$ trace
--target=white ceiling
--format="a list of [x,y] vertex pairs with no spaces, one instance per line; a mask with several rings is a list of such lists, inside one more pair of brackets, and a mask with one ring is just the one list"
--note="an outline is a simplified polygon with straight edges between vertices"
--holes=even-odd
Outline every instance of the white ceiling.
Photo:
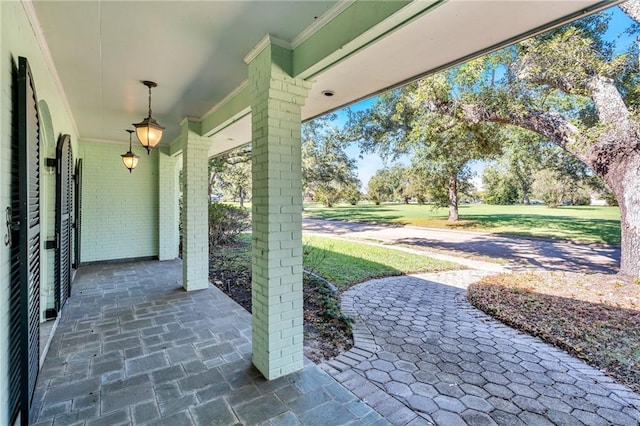
[[344,105],[395,86],[400,82],[407,82],[432,71],[455,64],[462,58],[467,58],[492,48],[503,46],[505,41],[518,39],[534,30],[558,19],[563,18],[598,3],[598,1],[577,0],[449,0],[352,56],[316,78],[313,89],[303,111],[303,118],[315,117],[327,111],[327,98],[320,93],[328,88],[336,93],[330,100],[333,105]]
[[150,80],[159,83],[152,93],[153,116],[167,128],[163,143],[171,142],[179,133],[179,124],[185,116],[201,117],[247,78],[247,67],[242,58],[268,33],[284,40],[291,40],[332,6],[333,1],[162,1],[33,1],[35,10],[82,139],[126,141],[128,136],[123,130],[147,116],[147,89],[139,81]]
[[[179,124],[185,116],[201,117],[247,78],[247,68],[242,58],[268,33],[289,42],[337,3],[333,1],[82,1],[59,2],[39,0],[33,3],[81,137],[85,139],[127,141],[127,135],[123,130],[146,116],[148,90],[138,81],[151,79],[159,84],[153,91],[153,116],[167,128],[163,143],[170,143],[179,133]],[[602,2],[595,0],[451,0],[397,28],[314,76],[315,82],[303,110],[303,119],[313,117],[475,54]],[[250,120],[245,117],[215,136],[211,153],[220,152],[250,140]],[[333,90],[336,96],[328,98],[320,94],[324,90]]]

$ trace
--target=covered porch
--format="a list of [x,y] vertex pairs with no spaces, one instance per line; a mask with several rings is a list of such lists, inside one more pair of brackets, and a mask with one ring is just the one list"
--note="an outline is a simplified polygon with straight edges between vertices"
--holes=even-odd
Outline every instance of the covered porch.
[[[149,9],[132,2],[36,2],[26,4],[31,24],[41,29],[37,36],[69,112],[76,137],[66,138],[83,163],[80,200],[75,204],[82,212],[77,266],[95,262],[154,258],[162,261],[177,259],[179,240],[182,236],[182,287],[188,291],[208,289],[208,158],[240,146],[252,144],[252,362],[266,379],[275,379],[302,368],[302,253],[301,122],[477,56],[614,4],[609,1],[550,2],[543,9],[535,2],[469,2],[439,1],[342,1],[282,3],[157,2]],[[130,175],[120,162],[124,129],[148,106],[148,115],[152,117],[151,86],[148,95],[139,80],[150,78],[158,83],[153,92],[153,114],[166,128],[159,147],[142,153],[138,166]],[[134,17],[150,14],[164,25],[144,27]]]
[[212,285],[200,291],[186,292],[182,289],[181,260],[164,262],[153,261],[89,266],[82,269],[76,278],[72,296],[65,308],[39,377],[32,409],[32,418],[36,425],[70,424],[105,425],[134,424],[190,425],[275,424],[389,424],[380,415],[314,364],[308,361],[300,371],[268,382],[251,363],[251,315]]
[[[485,2],[481,1],[263,1],[69,2],[24,0],[0,2],[1,38],[0,74],[3,183],[0,196],[7,213],[5,245],[0,247],[2,286],[0,337],[6,349],[0,356],[0,422],[28,424],[30,410],[43,419],[62,415],[79,416],[114,408],[109,424],[118,424],[118,405],[131,405],[130,416],[188,416],[190,422],[217,408],[197,409],[201,404],[212,403],[201,380],[205,367],[229,396],[216,412],[231,414],[230,421],[248,422],[251,396],[234,394],[247,385],[265,401],[263,410],[276,416],[295,411],[289,402],[312,398],[307,377],[321,387],[325,376],[303,360],[302,259],[301,123],[371,96],[615,4],[611,0],[544,1]],[[252,143],[253,203],[252,218],[253,316],[232,304],[211,305],[222,297],[208,284],[208,158]],[[121,155],[130,147],[126,130],[152,110],[154,116],[166,129],[159,146],[148,153],[134,141],[140,160],[132,174],[123,167]],[[39,323],[62,316],[59,329],[41,373],[38,364]],[[351,411],[345,406],[354,400],[325,392],[336,411],[357,422],[365,409]],[[126,388],[136,390],[126,396],[114,381],[132,377]],[[154,80],[153,105],[141,80]],[[120,268],[106,262],[156,261]],[[161,397],[158,389],[171,380],[176,384]],[[176,261],[181,235],[183,262]],[[155,410],[144,403],[157,399]],[[272,391],[291,391],[287,398]],[[76,281],[71,281],[72,269],[78,270]],[[182,196],[182,219],[178,199]]]

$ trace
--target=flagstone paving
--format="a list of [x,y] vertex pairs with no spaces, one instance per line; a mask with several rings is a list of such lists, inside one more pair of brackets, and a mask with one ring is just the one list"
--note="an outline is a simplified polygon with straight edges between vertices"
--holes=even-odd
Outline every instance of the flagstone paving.
[[67,302],[38,380],[33,407],[33,417],[37,426],[68,425],[104,426],[127,425],[314,425],[385,425],[390,423],[310,361],[302,371],[268,382],[251,364],[251,315],[213,286],[205,290],[186,293],[181,287],[182,268],[179,262],[143,262],[82,267],[73,283],[72,296]]
[[494,271],[468,270],[373,280],[354,287],[343,294],[343,310],[357,320],[354,329],[355,348],[318,367],[308,362],[302,371],[267,382],[251,364],[251,316],[215,287],[188,293],[181,289],[181,264],[177,262],[146,262],[82,267],[74,283],[72,297],[67,302],[38,380],[32,413],[37,425],[280,425],[481,425],[640,425],[640,395],[562,351],[500,323],[472,307],[465,299],[465,286]]
[[343,310],[356,318],[354,349],[321,366],[325,370],[394,424],[480,425],[640,425],[640,396],[602,373],[560,350],[532,337],[504,325],[471,306],[467,300],[464,287],[478,278],[479,271],[460,271],[374,280],[356,286],[343,294]]

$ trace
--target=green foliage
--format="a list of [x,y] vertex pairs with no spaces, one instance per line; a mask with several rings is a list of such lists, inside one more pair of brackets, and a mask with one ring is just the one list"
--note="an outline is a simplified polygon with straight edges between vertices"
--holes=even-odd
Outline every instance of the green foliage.
[[238,200],[242,208],[244,201],[251,198],[252,185],[251,164],[251,146],[250,146],[241,147],[219,156],[213,157],[209,160],[209,192],[210,198],[221,195],[227,200],[232,201]]
[[367,198],[378,206],[381,202],[392,200],[396,189],[391,181],[391,172],[387,169],[380,169],[369,179],[367,190]]
[[412,176],[408,167],[397,164],[392,167],[380,169],[372,176],[368,184],[368,188],[367,193],[368,199],[377,204],[386,201],[401,201],[407,203],[415,196],[415,183],[414,185],[415,176]]
[[617,199],[613,193],[609,191],[608,191],[604,193],[603,197],[606,201],[608,206],[618,206],[618,202]]
[[353,318],[344,315],[341,309],[338,294],[327,281],[320,275],[320,271],[326,267],[326,262],[331,262],[332,248],[331,244],[327,245],[325,249],[321,249],[317,246],[309,243],[307,239],[303,243],[303,263],[306,274],[304,286],[313,285],[316,289],[320,296],[320,303],[322,307],[321,315],[328,320],[337,320],[339,324],[343,324],[348,331],[351,331],[351,326],[353,322]]
[[355,161],[349,158],[344,151],[344,142],[339,133],[332,123],[336,118],[336,114],[329,114],[304,124],[302,128],[302,180],[304,192],[326,206],[331,207],[340,201],[345,200],[355,204],[359,199],[359,190],[360,182],[356,174],[356,166]]
[[248,212],[243,208],[233,206],[222,203],[215,202],[209,204],[208,212],[209,224],[209,243],[214,246],[232,243],[240,234],[249,229],[251,225]]
[[455,88],[455,81],[446,72],[421,81],[419,85],[413,84],[387,93],[379,97],[375,104],[367,110],[349,113],[349,119],[345,129],[346,138],[358,142],[363,151],[376,151],[384,158],[395,159],[402,155],[411,155],[413,159],[410,170],[400,167],[386,171],[369,185],[368,197],[377,204],[389,198],[408,202],[413,196],[424,202],[427,198],[442,206],[450,206],[454,213],[450,218],[456,221],[458,192],[469,185],[470,173],[467,165],[472,160],[493,158],[500,150],[499,126],[489,123],[474,123],[437,113],[428,108],[419,91],[424,90],[446,97]]
[[342,196],[343,200],[354,206],[361,200],[362,195],[359,189],[359,180],[357,184],[351,185],[346,187],[342,192]]
[[484,200],[487,204],[498,205],[510,205],[517,204],[520,199],[517,186],[515,181],[501,165],[495,164],[485,168],[482,178],[485,193]]
[[[485,190],[485,202],[489,204],[528,204],[534,187],[536,188],[536,197],[544,200],[552,207],[564,202],[573,205],[585,205],[590,203],[590,189],[604,191],[605,187],[601,180],[595,178],[591,170],[574,156],[546,141],[538,135],[526,130],[511,127],[504,134],[509,137],[504,142],[504,148],[499,158],[484,169],[483,182]],[[536,176],[543,181],[535,183]]]
[[555,208],[562,204],[563,199],[567,193],[568,189],[569,180],[561,176],[556,172],[549,170],[541,170],[536,174],[536,178],[534,186],[534,192],[537,198],[543,200],[546,205],[551,208]]

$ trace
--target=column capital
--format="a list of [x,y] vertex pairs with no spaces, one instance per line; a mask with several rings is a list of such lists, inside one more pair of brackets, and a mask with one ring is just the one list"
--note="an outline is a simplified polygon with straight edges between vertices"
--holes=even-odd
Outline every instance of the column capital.
[[271,34],[266,34],[261,40],[244,58],[244,62],[247,64],[251,63],[263,50],[272,45],[276,45],[288,50],[293,50],[291,43],[283,40],[276,37]]
[[180,123],[181,129],[181,135],[185,138],[196,136],[201,137],[201,130],[202,126],[200,120],[194,119],[189,117],[185,117]]

